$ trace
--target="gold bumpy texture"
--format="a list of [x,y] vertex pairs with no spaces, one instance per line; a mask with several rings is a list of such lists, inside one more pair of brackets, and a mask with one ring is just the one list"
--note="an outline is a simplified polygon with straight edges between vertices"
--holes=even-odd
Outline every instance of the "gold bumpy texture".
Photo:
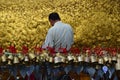
[[54,12],[58,12],[63,22],[69,23],[73,27],[74,33],[74,40],[75,42],[73,46],[78,47],[87,46],[91,47],[100,46],[110,47],[108,46],[120,46],[120,1],[118,0],[0,0],[0,43],[3,47],[7,47],[10,43],[14,43],[17,49],[20,50],[21,47],[24,43],[28,45],[28,47],[32,49],[32,47],[38,44],[42,45],[45,39],[47,32],[50,27],[50,25],[48,21],[48,17],[49,13]]

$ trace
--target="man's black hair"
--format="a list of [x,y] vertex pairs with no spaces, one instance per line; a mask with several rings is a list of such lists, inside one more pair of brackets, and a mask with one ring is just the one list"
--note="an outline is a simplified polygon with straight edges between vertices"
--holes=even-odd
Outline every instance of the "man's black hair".
[[49,20],[61,20],[61,19],[58,13],[54,12],[52,13],[50,13],[49,16]]

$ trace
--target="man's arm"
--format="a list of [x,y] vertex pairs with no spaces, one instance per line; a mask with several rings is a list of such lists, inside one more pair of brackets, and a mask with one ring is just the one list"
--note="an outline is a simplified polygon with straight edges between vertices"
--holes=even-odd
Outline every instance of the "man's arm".
[[49,47],[53,47],[54,46],[53,43],[54,45],[53,39],[53,35],[51,30],[49,30],[46,37],[45,41],[42,47],[43,48],[47,48],[49,45]]

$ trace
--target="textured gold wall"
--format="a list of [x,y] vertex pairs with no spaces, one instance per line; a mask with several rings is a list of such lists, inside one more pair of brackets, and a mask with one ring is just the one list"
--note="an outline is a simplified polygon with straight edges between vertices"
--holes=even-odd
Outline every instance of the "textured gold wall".
[[10,42],[14,43],[19,50],[20,46],[24,43],[28,44],[30,48],[34,46],[34,45],[38,43],[42,45],[48,30],[50,27],[48,20],[48,14],[51,12],[55,11],[59,13],[62,19],[62,21],[71,24],[74,30],[74,34],[75,46],[86,46],[84,45],[91,46],[99,45],[106,46],[119,46],[120,44],[120,0],[0,0],[0,44],[4,46],[4,47],[8,46]]

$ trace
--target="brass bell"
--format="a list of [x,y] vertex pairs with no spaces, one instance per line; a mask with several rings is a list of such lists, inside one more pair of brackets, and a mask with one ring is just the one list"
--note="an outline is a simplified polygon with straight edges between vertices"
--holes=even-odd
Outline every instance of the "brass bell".
[[77,59],[76,55],[75,57],[74,55],[73,58],[74,62],[78,62]]
[[36,62],[39,62],[38,58],[37,60],[36,58]]
[[117,58],[117,62],[115,66],[116,70],[120,70],[120,58]]
[[61,58],[57,56],[55,56],[54,61],[54,63],[58,63],[61,62]]
[[112,59],[113,61],[117,61],[117,57],[115,56],[113,56]]
[[110,55],[108,59],[109,61],[110,64],[112,60],[111,56]]
[[28,56],[26,55],[24,59],[25,62],[28,62],[29,60]]
[[103,64],[104,62],[103,58],[99,58],[98,61],[99,64]]
[[19,63],[19,60],[17,56],[14,56],[13,64],[14,62],[14,64]]
[[84,56],[83,55],[79,55],[78,58],[78,62],[80,62],[84,60]]
[[60,53],[56,53],[56,56],[60,56],[61,54]]
[[45,57],[48,57],[48,53],[43,53]]
[[118,52],[117,57],[120,58],[120,54]]
[[106,63],[109,59],[108,58],[108,56],[104,56],[104,58],[103,58]]
[[1,56],[2,62],[6,62],[7,58],[5,54]]
[[12,54],[8,56],[8,59],[13,60],[13,55]]
[[39,56],[36,57],[36,62],[39,62]]
[[21,60],[25,59],[23,58],[25,57],[21,54],[17,56],[19,57],[18,58]]
[[74,60],[73,56],[70,54],[69,53],[67,57],[68,61]]
[[49,57],[49,62],[53,62],[53,58],[51,57]]
[[91,62],[96,62],[97,61],[97,57],[95,55],[91,55],[90,58]]
[[65,62],[65,57],[64,56],[60,57],[63,59],[60,61]]
[[12,65],[12,64],[11,60],[8,60],[8,65]]
[[40,61],[45,61],[45,58],[42,54],[40,57]]
[[29,53],[29,55],[28,53],[29,57],[31,60],[35,58],[36,57],[34,53]]
[[87,54],[84,58],[85,63],[86,62],[90,62],[90,59],[88,55]]

